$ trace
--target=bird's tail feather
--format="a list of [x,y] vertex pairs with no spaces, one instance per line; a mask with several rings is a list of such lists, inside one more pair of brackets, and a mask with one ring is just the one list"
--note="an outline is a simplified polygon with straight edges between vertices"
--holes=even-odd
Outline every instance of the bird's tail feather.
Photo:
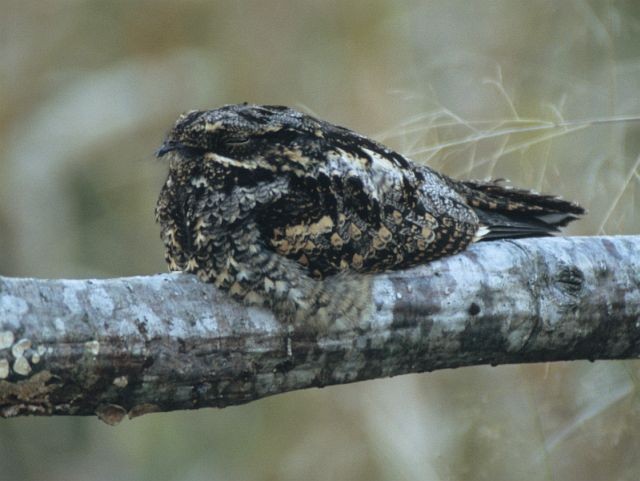
[[463,182],[462,194],[466,197],[468,204],[473,207],[482,224],[487,227],[486,234],[482,236],[481,240],[490,240],[510,238],[548,236],[558,232],[560,228],[565,226],[585,213],[584,209],[576,203],[564,200],[554,196],[546,195],[527,190],[519,189],[506,185],[500,179],[486,182],[472,181]]

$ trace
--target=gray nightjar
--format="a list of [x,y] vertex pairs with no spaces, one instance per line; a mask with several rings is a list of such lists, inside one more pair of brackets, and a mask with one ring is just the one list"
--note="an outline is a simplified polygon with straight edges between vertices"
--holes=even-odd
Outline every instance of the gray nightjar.
[[475,241],[550,235],[585,212],[579,205],[554,197],[511,188],[498,182],[457,181],[413,161],[367,137],[286,107],[238,104],[207,111],[190,111],[180,116],[157,154],[169,158],[169,175],[158,200],[156,212],[170,270],[194,273],[202,280],[214,284],[240,302],[269,307],[285,323],[322,325],[358,322],[370,307],[371,273],[412,267],[462,250]]

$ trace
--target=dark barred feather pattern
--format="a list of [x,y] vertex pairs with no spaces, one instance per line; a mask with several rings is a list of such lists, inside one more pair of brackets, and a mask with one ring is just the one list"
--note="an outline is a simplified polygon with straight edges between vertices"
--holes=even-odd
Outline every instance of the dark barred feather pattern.
[[585,210],[576,203],[565,200],[556,196],[544,195],[533,191],[514,188],[504,184],[502,179],[484,182],[476,181],[467,181],[461,182],[467,201],[474,209],[481,223],[488,227],[489,231],[481,240],[490,240],[510,238],[547,236],[559,232],[561,228],[585,214]]

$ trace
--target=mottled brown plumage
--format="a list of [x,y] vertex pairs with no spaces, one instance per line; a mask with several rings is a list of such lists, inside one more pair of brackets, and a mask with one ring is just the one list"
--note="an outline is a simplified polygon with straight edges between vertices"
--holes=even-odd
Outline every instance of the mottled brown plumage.
[[584,212],[578,205],[552,197],[506,187],[497,182],[459,182],[418,164],[380,144],[354,132],[314,118],[285,106],[231,105],[209,111],[193,111],[181,115],[157,155],[169,157],[170,172],[155,208],[170,269],[191,272],[229,292],[234,299],[250,304],[268,306],[286,322],[328,323],[358,320],[370,305],[370,277],[357,274],[406,268],[461,251],[475,240],[549,235]]

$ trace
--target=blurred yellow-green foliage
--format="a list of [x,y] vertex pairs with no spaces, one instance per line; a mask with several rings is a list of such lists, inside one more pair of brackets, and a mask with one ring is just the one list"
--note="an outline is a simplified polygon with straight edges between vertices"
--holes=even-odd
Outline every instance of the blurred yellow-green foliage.
[[[636,234],[640,229],[640,123],[631,121],[531,130],[542,122],[578,121],[640,115],[640,3],[634,0],[475,0],[379,0],[340,2],[327,0],[122,1],[0,1],[0,274],[46,277],[110,277],[161,272],[166,268],[152,209],[167,167],[152,155],[180,111],[245,101],[291,105],[375,137],[454,176],[483,178],[491,175],[581,201],[591,214],[571,228],[570,234]],[[0,480],[390,480],[637,480],[640,472],[640,364],[632,361],[470,368],[287,394],[235,408],[151,415],[111,428],[94,419],[50,418],[0,420]]]

